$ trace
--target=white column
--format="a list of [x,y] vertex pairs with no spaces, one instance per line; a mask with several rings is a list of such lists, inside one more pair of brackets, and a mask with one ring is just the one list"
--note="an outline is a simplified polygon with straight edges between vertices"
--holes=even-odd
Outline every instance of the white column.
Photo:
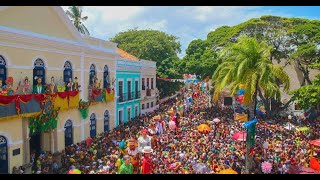
[[81,126],[81,141],[85,140],[85,138],[84,134],[85,134],[84,122],[82,119]]
[[52,148],[50,148],[52,153],[56,152],[53,150],[55,150],[54,147],[54,140],[55,142],[54,135],[54,130],[52,130],[50,134],[50,143],[51,141],[50,147]]
[[118,114],[117,105],[117,97],[116,99],[117,95],[117,59],[116,61],[117,56],[115,56],[114,63],[114,80],[115,78],[114,87],[114,95],[115,93],[114,102],[114,128],[116,127],[117,121],[117,112]]
[[[85,79],[84,74],[85,76],[84,65],[84,52],[81,53],[80,66],[80,71],[81,75],[80,73],[81,80],[80,82],[82,90],[84,87],[85,89],[84,77]],[[83,89],[80,94],[81,99],[85,100],[84,91]]]
[[[80,95],[82,97],[80,98],[86,101],[84,94],[84,88],[86,87],[85,84],[85,73],[84,69],[85,71],[84,64],[84,52],[81,52],[81,57],[80,61],[81,65],[80,64],[81,69],[80,67],[81,79],[81,84],[82,90]],[[85,138],[84,120],[83,120],[81,116],[81,140],[82,142]]]

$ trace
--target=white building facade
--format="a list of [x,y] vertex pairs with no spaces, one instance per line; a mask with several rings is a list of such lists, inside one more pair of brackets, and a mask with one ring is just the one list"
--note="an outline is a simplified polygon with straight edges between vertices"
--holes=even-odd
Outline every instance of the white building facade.
[[152,112],[157,109],[159,108],[159,92],[157,88],[156,87],[156,63],[157,62],[144,60],[140,60],[141,66],[141,93],[141,97],[140,101],[141,107],[141,114],[146,114]]

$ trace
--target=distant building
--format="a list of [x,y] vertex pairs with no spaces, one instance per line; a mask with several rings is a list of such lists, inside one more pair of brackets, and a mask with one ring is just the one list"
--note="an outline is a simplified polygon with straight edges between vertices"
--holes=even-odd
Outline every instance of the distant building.
[[156,62],[153,61],[141,60],[141,87],[141,114],[145,114],[153,111],[159,108],[159,92],[156,86]]
[[141,94],[140,85],[140,79],[141,64],[138,58],[118,48],[117,47],[117,52],[119,56],[117,60],[116,71],[117,71],[116,75],[117,107],[117,117],[116,126],[120,124],[126,123],[132,119],[140,114],[140,98]]

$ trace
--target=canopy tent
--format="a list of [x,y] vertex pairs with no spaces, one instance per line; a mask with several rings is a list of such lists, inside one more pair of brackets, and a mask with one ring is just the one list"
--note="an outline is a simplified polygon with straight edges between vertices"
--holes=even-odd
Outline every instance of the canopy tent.
[[290,131],[291,130],[296,131],[297,129],[298,128],[291,123],[287,123],[284,127],[286,129]]
[[320,139],[318,139],[310,141],[310,144],[315,146],[319,146],[320,148]]

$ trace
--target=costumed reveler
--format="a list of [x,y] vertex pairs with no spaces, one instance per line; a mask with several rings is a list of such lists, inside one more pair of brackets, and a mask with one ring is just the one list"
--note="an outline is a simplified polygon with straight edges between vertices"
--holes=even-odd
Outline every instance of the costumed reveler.
[[127,144],[128,149],[127,152],[130,157],[131,155],[131,162],[133,166],[133,169],[135,174],[138,173],[139,167],[140,167],[139,160],[139,156],[138,152],[139,152],[138,148],[138,144],[137,140],[136,140],[133,138],[132,137],[129,141],[128,146]]
[[142,151],[145,146],[151,146],[151,140],[150,136],[147,135],[148,131],[149,130],[144,129],[141,131],[142,137],[141,135],[138,139],[138,146],[139,152],[143,152]]
[[153,121],[152,121],[149,126],[149,127],[148,131],[151,138],[151,147],[154,148],[157,146],[157,130],[156,123]]
[[152,161],[150,157],[150,155],[153,151],[153,149],[149,146],[145,146],[143,150],[142,151],[144,154],[144,156],[142,160],[141,171],[142,174],[152,174],[153,172],[154,167]]

